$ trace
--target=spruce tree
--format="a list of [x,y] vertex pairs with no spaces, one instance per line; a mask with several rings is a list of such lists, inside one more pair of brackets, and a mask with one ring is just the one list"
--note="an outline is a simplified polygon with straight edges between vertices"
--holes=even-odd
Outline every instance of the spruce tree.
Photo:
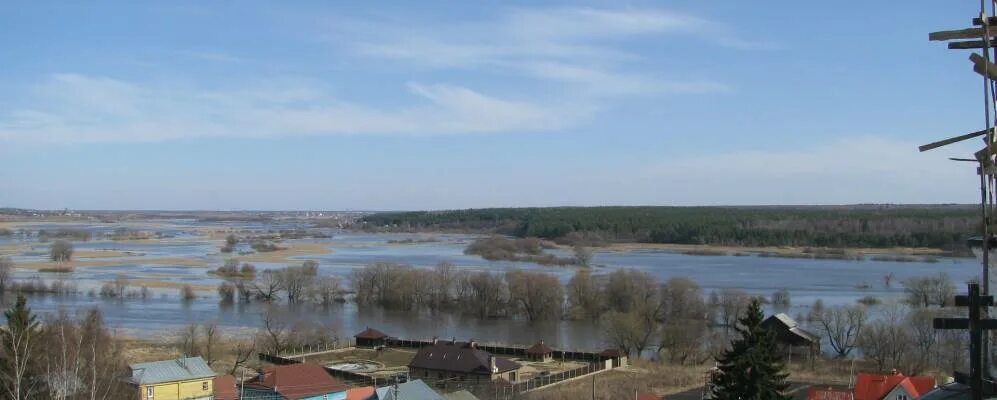
[[4,312],[7,325],[0,329],[0,386],[4,387],[7,397],[14,400],[34,398],[37,391],[37,381],[32,374],[31,368],[39,354],[33,354],[35,342],[38,338],[39,324],[36,317],[27,306],[25,296],[19,295],[14,306]]
[[744,315],[740,318],[735,328],[740,338],[732,342],[731,347],[717,360],[719,372],[714,375],[712,392],[715,399],[722,400],[789,400],[789,396],[783,394],[789,385],[785,381],[788,374],[783,372],[784,367],[776,352],[774,334],[760,326],[764,316],[758,298],[752,300]]

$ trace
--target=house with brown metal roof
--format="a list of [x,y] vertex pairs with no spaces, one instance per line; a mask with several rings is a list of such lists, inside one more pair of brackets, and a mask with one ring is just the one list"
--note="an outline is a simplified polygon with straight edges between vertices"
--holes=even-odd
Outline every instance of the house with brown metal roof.
[[354,336],[356,344],[356,347],[365,347],[372,348],[385,345],[386,341],[389,337],[388,335],[376,329],[370,328],[369,326],[363,331]]
[[553,349],[545,344],[542,338],[540,341],[532,346],[526,350],[527,355],[530,360],[543,362],[547,362],[552,360],[553,356]]
[[244,400],[311,400],[315,399],[328,400],[346,400],[348,387],[333,377],[321,365],[308,363],[275,366],[266,368],[258,375],[244,384]]
[[213,383],[214,395],[213,400],[239,400],[238,384],[236,378],[232,375],[219,375],[214,378]]
[[430,381],[450,380],[457,381],[491,381],[502,378],[514,383],[518,378],[518,371],[522,365],[508,359],[497,357],[479,348],[473,340],[468,342],[442,341],[434,339],[433,344],[419,349],[408,366],[410,375],[413,379],[420,378]]

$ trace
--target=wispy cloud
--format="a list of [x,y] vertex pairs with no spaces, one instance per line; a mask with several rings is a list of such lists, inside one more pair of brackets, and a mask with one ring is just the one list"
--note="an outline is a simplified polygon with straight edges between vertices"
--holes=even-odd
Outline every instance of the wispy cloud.
[[313,135],[385,134],[426,135],[515,131],[528,132],[556,130],[577,122],[592,111],[564,104],[543,104],[531,101],[492,97],[464,87],[439,84],[410,83],[406,86],[414,105],[392,109],[373,107],[335,98],[314,87],[301,84],[292,79],[283,80],[280,85],[225,91],[163,85],[138,84],[109,78],[60,73],[37,87],[35,107],[18,109],[0,117],[0,140],[56,142],[150,141],[202,136],[233,136],[266,137]]
[[334,38],[352,37],[351,48],[359,55],[398,60],[429,68],[474,68],[493,67],[520,73],[536,78],[580,85],[596,93],[619,94],[726,91],[727,85],[703,77],[680,79],[661,76],[651,78],[632,71],[631,65],[643,57],[619,45],[624,41],[640,37],[659,38],[667,36],[683,40],[690,38],[718,46],[746,50],[774,49],[779,47],[772,43],[747,39],[726,24],[679,12],[655,9],[538,8],[534,9],[514,9],[495,19],[442,25],[421,26],[394,21],[354,20],[336,20]]

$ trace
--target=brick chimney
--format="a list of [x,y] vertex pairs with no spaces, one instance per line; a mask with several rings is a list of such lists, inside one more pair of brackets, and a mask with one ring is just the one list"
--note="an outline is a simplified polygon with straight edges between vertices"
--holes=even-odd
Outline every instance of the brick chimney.
[[434,336],[432,339],[432,343],[433,345],[437,345],[438,343],[438,336]]
[[492,373],[497,373],[498,369],[496,365],[495,357],[491,355],[489,355],[489,359],[490,369]]
[[470,338],[468,343],[468,347],[475,349],[477,348],[477,342],[472,338]]

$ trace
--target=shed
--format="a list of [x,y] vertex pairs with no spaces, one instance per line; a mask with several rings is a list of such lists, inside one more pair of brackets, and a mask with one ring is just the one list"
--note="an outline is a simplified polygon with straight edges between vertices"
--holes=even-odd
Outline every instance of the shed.
[[611,367],[616,368],[624,366],[627,364],[628,358],[626,354],[621,351],[617,349],[607,349],[598,354],[602,361],[611,360]]
[[365,330],[359,333],[354,336],[356,344],[356,347],[367,347],[372,348],[382,346],[386,343],[386,339],[390,336],[376,329],[371,328],[368,326]]
[[530,360],[543,362],[552,361],[553,349],[546,345],[542,339],[540,341],[532,346],[526,350],[526,354]]
[[812,356],[820,353],[820,336],[804,329],[792,318],[784,313],[779,313],[769,317],[761,323],[761,327],[773,332],[780,349],[780,353],[790,357],[797,355]]

